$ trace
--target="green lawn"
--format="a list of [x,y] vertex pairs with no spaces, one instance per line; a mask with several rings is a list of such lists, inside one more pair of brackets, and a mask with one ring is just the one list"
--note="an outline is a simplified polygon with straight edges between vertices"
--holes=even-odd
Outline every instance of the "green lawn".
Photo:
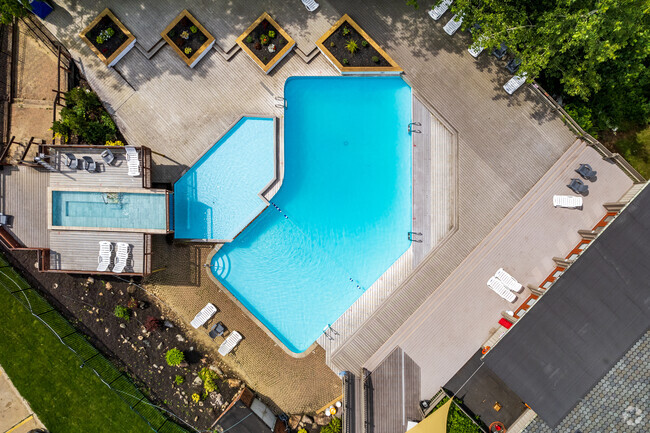
[[614,142],[614,145],[617,151],[642,175],[647,179],[650,179],[650,127],[646,127],[635,135],[625,137]]
[[[14,384],[47,428],[53,433],[90,433],[94,432],[127,433],[147,433],[153,430],[135,413],[111,390],[102,383],[89,368],[79,368],[80,362],[76,355],[58,341],[55,335],[25,309],[16,299],[0,285],[0,302],[3,312],[0,322],[0,363]],[[15,285],[4,274],[0,273],[0,283]],[[0,255],[0,267],[3,261]]]

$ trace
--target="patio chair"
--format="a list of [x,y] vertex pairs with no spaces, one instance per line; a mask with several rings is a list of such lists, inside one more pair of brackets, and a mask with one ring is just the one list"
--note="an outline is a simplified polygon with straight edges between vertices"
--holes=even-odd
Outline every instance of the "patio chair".
[[302,0],[302,2],[306,8],[309,12],[314,12],[319,6],[319,5],[316,1],[312,0]]
[[484,37],[480,37],[478,41],[469,47],[468,52],[475,58],[476,58],[482,53],[485,48],[482,43],[485,39]]
[[516,74],[522,62],[520,58],[514,58],[508,62],[506,66],[506,68],[510,73],[515,74]]
[[226,328],[221,321],[211,327],[209,332],[209,336],[213,339],[214,339],[219,336],[222,336],[226,330]]
[[128,171],[128,176],[138,176],[140,173],[140,163],[139,159],[138,152],[133,146],[125,146],[127,163]]
[[108,149],[106,149],[100,154],[105,164],[110,165],[115,161],[115,157],[113,153]]
[[2,213],[0,213],[0,226],[11,226],[12,221],[13,217]]
[[522,74],[513,76],[503,87],[506,92],[511,95],[523,85],[525,84],[527,75],[526,72]]
[[221,356],[225,356],[231,352],[241,341],[244,338],[237,331],[233,331],[224,341],[219,347],[218,352]]
[[441,18],[442,15],[447,11],[449,7],[453,2],[453,0],[444,0],[428,12],[429,16],[436,21]]
[[113,249],[113,244],[108,241],[99,241],[99,250],[97,272],[103,272],[107,271],[111,261],[111,257]]
[[97,165],[95,161],[89,156],[84,156],[83,159],[85,162],[85,167],[86,171],[90,172],[94,172],[97,171]]
[[77,169],[78,167],[78,162],[79,160],[71,153],[67,153],[65,154],[66,158],[65,164],[68,168],[73,169]]
[[572,178],[570,184],[567,185],[571,190],[578,194],[584,194],[588,192],[588,186],[584,184],[581,180],[576,178]]
[[217,313],[218,309],[213,304],[209,303],[194,317],[195,318],[191,321],[191,325],[196,329],[197,329],[204,324]]
[[491,277],[487,283],[488,287],[504,299],[509,302],[513,303],[517,298],[515,294],[512,291],[508,290],[504,283],[495,277]]
[[122,273],[125,269],[130,260],[129,258],[130,248],[130,244],[122,242],[117,242],[117,248],[115,258],[115,263],[113,269],[113,273]]
[[502,60],[505,55],[506,55],[507,51],[507,46],[506,44],[502,42],[499,47],[495,48],[492,52],[492,56],[493,54],[498,60]]
[[593,181],[597,175],[597,171],[592,170],[591,166],[588,164],[580,164],[579,168],[575,170],[580,176],[587,180]]
[[584,198],[580,197],[561,195],[553,195],[553,206],[558,207],[576,209],[582,209],[583,203],[583,199]]
[[510,290],[517,293],[521,293],[523,290],[523,285],[518,282],[515,278],[508,273],[502,268],[501,268],[496,272],[495,277],[497,278]]
[[461,26],[463,21],[463,17],[456,14],[451,18],[443,28],[443,29],[448,35],[452,36]]

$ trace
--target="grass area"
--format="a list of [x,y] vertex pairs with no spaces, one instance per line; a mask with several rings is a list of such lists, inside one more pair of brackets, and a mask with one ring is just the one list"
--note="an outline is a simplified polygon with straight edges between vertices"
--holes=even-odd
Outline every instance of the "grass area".
[[[33,316],[10,294],[0,285],[0,303],[3,307],[3,317],[0,323],[0,333],[2,340],[0,347],[0,363],[16,387],[51,433],[84,433],[101,432],[124,433],[144,433],[151,431],[150,427],[113,392],[101,382],[89,368],[79,368],[80,362],[76,355],[63,345],[48,328]],[[0,272],[0,283],[11,288],[16,284]],[[0,266],[4,264],[0,255]],[[9,268],[2,268],[6,273]]]
[[[457,405],[452,403],[449,410],[447,421],[447,433],[483,433],[481,429],[464,413],[459,409]],[[444,397],[429,414],[430,415],[441,406],[448,401],[449,397]]]
[[612,145],[637,171],[647,179],[650,179],[650,126],[632,135],[627,135],[618,140],[614,141]]

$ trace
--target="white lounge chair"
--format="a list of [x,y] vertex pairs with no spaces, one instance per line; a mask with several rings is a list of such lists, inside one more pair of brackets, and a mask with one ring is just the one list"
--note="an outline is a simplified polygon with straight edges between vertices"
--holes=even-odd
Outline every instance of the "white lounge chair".
[[305,6],[308,11],[311,12],[315,11],[319,6],[319,5],[316,1],[312,0],[302,0],[302,2]]
[[503,87],[506,92],[511,95],[523,85],[526,81],[526,73],[521,73],[523,74],[513,76]]
[[482,44],[485,38],[483,37],[484,36],[480,37],[478,41],[471,46],[469,47],[468,52],[475,58],[477,58],[485,48],[483,44]]
[[111,261],[111,257],[113,249],[112,243],[108,241],[99,241],[99,246],[100,246],[99,250],[97,272],[103,272],[107,271]]
[[117,247],[115,259],[115,263],[113,269],[113,273],[122,273],[126,267],[129,261],[130,245],[127,243],[122,242],[118,242]]
[[515,278],[508,273],[502,268],[501,268],[496,272],[495,277],[497,278],[510,290],[517,293],[521,293],[523,289],[523,285],[518,282]]
[[456,14],[451,18],[443,28],[443,29],[447,34],[451,36],[452,35],[461,27],[463,21],[463,17]]
[[218,352],[221,356],[225,356],[231,352],[241,341],[244,338],[237,331],[233,331],[223,342],[219,347]]
[[504,299],[512,303],[517,299],[516,295],[512,291],[508,290],[506,286],[500,280],[495,277],[491,277],[487,283],[488,287]]
[[553,206],[556,207],[569,208],[578,209],[582,209],[583,203],[583,197],[572,196],[558,195],[553,195]]
[[138,152],[136,148],[132,146],[125,146],[127,163],[128,171],[128,176],[136,176],[140,175],[140,164]]
[[447,11],[449,7],[453,2],[453,0],[444,0],[444,1],[432,9],[428,12],[429,16],[436,21],[441,18],[442,15]]
[[213,316],[218,312],[217,308],[213,304],[209,303],[194,317],[195,318],[191,321],[191,325],[196,329],[197,329],[204,324]]

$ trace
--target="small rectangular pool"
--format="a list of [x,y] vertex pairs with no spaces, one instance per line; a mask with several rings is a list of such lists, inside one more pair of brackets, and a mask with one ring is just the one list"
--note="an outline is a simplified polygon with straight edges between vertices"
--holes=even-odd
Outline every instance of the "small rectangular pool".
[[163,193],[102,192],[86,191],[52,191],[52,227],[94,228],[107,228],[150,231],[167,231],[167,194]]

